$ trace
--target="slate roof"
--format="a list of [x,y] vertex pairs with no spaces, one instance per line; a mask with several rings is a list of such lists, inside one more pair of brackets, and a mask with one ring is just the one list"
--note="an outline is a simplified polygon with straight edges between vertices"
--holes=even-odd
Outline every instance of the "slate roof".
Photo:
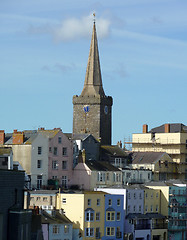
[[108,162],[103,161],[89,160],[91,161],[86,161],[86,165],[92,170],[95,171],[93,170],[98,171],[121,171],[118,168],[112,165]]
[[[179,123],[170,123],[170,133],[183,132],[181,131],[187,132],[187,126],[183,125],[185,124]],[[165,133],[165,124],[162,125],[154,128],[153,128],[148,132],[152,133]]]
[[[22,144],[32,144],[32,143],[36,137],[37,137],[39,133],[49,138],[52,138],[61,130],[57,128],[58,129],[46,130],[26,130],[22,131],[24,132],[24,143]],[[5,144],[12,144],[13,137],[13,133],[6,133],[5,136]]]
[[164,154],[167,154],[164,152],[133,152],[132,157],[132,164],[149,164],[154,163],[160,160]]
[[119,156],[123,157],[127,157],[128,155],[124,150],[117,145],[103,145],[102,144],[101,149],[106,150],[104,151],[111,155],[114,155],[115,157]]
[[52,224],[72,224],[72,223],[64,214],[60,214],[59,211],[55,211],[54,209],[55,213],[56,214],[52,215],[48,214],[46,211],[42,210],[41,214],[42,218],[41,217],[42,224],[47,224],[45,223]]
[[83,141],[90,136],[97,142],[98,142],[92,134],[73,134],[72,138],[75,140],[82,140]]

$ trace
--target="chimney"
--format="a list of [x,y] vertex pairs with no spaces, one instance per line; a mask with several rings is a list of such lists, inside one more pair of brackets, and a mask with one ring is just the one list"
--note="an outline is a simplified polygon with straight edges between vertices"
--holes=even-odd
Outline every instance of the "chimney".
[[13,135],[13,139],[12,143],[15,144],[23,144],[24,140],[24,133],[23,132],[19,132],[16,130],[14,130]]
[[165,124],[165,133],[169,133],[170,131],[170,124]]
[[148,126],[149,125],[145,124],[143,126],[143,133],[148,133]]
[[4,145],[2,144],[4,144],[5,136],[4,130],[0,130],[0,144]]

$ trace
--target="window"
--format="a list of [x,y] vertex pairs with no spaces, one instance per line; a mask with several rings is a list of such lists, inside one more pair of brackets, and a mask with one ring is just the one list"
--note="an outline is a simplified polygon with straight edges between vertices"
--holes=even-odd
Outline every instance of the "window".
[[87,212],[86,213],[86,220],[87,222],[94,221],[94,212],[93,211],[89,211]]
[[38,155],[41,155],[42,153],[42,147],[39,146],[38,149]]
[[141,212],[141,205],[139,205],[139,212]]
[[105,173],[101,172],[98,172],[98,176],[96,177],[99,179],[96,179],[100,182],[105,181]]
[[128,193],[128,199],[131,199],[131,195],[132,194]]
[[115,212],[106,212],[106,220],[109,221],[115,221]]
[[133,208],[134,212],[136,211],[136,207],[135,204]]
[[142,199],[142,194],[140,193],[139,195],[139,199]]
[[42,175],[37,175],[37,189],[40,189],[42,185]]
[[119,221],[120,221],[121,217],[121,213],[119,212],[117,212],[116,220]]
[[87,233],[85,233],[86,237],[93,237],[94,235],[94,228],[86,228],[85,232]]
[[66,198],[62,198],[62,203],[65,204],[66,204]]
[[153,197],[153,193],[151,193],[151,200]]
[[109,236],[115,236],[115,228],[113,227],[107,227],[106,230],[106,235]]
[[65,156],[67,156],[67,148],[65,147],[63,147],[62,151],[62,155]]
[[130,212],[130,205],[128,205],[128,212]]
[[64,231],[65,235],[67,233],[69,233],[69,225],[64,225]]
[[115,173],[114,171],[113,176],[113,181],[116,182],[120,182],[121,180],[121,174],[119,173]]
[[150,176],[151,176],[149,172],[148,174],[148,178],[150,181]]
[[88,199],[87,204],[88,202],[88,206],[91,206],[91,199]]
[[67,161],[62,161],[62,168],[63,170],[67,169]]
[[100,206],[100,199],[97,199],[97,206]]
[[47,201],[47,197],[43,197],[43,201],[46,202]]
[[121,199],[117,199],[117,206],[120,206],[121,201],[119,200]]
[[131,173],[129,172],[126,173],[126,178],[130,178],[131,177]]
[[59,234],[59,226],[57,225],[53,225],[53,234]]
[[157,199],[159,195],[157,191],[156,196]]
[[100,228],[98,226],[96,229],[96,238],[100,238]]
[[146,213],[148,209],[147,205],[146,204],[145,209]]
[[49,152],[52,152],[52,148],[50,146],[49,148]]
[[121,162],[122,164],[121,158],[115,158],[115,166],[120,167],[121,167]]
[[54,160],[52,162],[52,169],[54,170],[58,170],[58,161]]
[[96,215],[96,221],[100,221],[100,212],[97,212]]
[[153,206],[151,204],[150,211],[153,212]]
[[62,139],[60,135],[58,138],[58,143],[61,144],[62,143]]
[[112,199],[109,199],[108,201],[108,205],[111,206],[112,206]]
[[57,147],[54,147],[53,152],[54,155],[57,155],[58,153]]
[[148,198],[148,194],[147,193],[145,194],[146,198]]
[[106,176],[106,180],[109,181],[110,179],[109,173],[107,173]]
[[41,168],[42,166],[42,160],[37,160],[37,168]]
[[134,193],[134,199],[136,199],[136,193]]
[[40,199],[42,198],[38,197],[37,196],[36,201],[40,201]]
[[55,180],[57,179],[57,176],[52,176],[52,179]]
[[62,185],[63,187],[67,187],[67,176],[62,176]]
[[168,161],[163,162],[165,163],[165,166],[167,169],[168,165]]
[[156,205],[156,212],[158,212],[158,205]]

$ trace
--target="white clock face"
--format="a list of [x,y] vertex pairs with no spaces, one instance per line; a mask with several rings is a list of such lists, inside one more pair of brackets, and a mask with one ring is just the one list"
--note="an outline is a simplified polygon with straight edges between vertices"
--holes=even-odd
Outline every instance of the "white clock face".
[[107,114],[108,114],[108,106],[105,106],[104,109],[104,113]]

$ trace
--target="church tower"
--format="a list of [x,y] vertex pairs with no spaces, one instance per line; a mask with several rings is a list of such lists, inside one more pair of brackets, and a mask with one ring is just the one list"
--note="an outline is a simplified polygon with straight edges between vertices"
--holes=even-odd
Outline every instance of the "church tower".
[[113,102],[112,97],[105,95],[102,83],[99,55],[97,39],[95,22],[94,22],[91,42],[89,55],[84,86],[82,92],[80,96],[73,96],[73,134],[77,134],[84,133],[92,134],[96,139],[100,141],[102,145],[111,145],[111,127],[112,105]]

